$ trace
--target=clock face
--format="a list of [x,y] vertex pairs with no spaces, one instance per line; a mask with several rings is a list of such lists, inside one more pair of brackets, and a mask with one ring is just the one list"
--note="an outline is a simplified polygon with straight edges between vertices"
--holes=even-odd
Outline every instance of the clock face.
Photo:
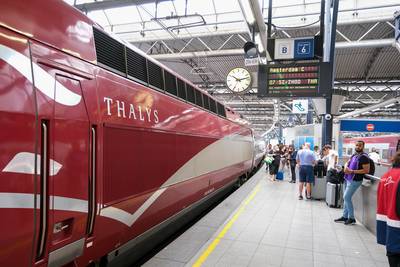
[[233,68],[228,74],[226,80],[227,85],[229,89],[235,92],[242,92],[246,90],[250,87],[252,79],[251,80],[251,75],[248,70],[247,70],[243,68]]

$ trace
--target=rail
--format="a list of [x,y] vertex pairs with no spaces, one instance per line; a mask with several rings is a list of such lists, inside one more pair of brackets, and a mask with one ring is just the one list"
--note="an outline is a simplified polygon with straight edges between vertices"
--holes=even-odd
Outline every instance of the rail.
[[370,180],[364,180],[363,184],[353,197],[353,204],[355,212],[356,219],[360,222],[370,231],[376,235],[376,212],[377,194],[378,184],[381,179],[380,177],[390,169],[391,165],[386,163],[375,163],[375,174],[371,175],[367,174],[365,176]]

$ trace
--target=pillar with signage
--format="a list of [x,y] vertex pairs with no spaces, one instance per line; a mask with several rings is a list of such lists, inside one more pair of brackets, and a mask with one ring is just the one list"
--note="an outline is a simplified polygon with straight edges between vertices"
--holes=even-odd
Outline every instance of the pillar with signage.
[[[260,65],[258,72],[258,97],[287,98],[322,98],[326,99],[326,110],[327,114],[323,118],[323,126],[322,141],[323,145],[332,143],[332,127],[333,129],[331,110],[334,75],[334,64],[336,29],[338,6],[339,0],[321,0],[321,8],[320,35],[302,38],[274,39],[267,40],[267,49],[272,58],[266,65]],[[269,23],[272,23],[269,18]]]

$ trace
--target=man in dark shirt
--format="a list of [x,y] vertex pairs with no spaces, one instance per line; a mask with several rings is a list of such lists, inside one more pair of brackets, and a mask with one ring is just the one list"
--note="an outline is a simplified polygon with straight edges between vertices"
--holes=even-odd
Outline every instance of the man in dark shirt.
[[344,205],[343,216],[333,221],[338,222],[344,222],[346,225],[355,224],[356,222],[354,215],[354,210],[352,202],[352,198],[357,189],[361,186],[364,176],[364,175],[369,173],[370,166],[370,162],[368,156],[363,152],[365,144],[364,141],[357,141],[355,145],[355,150],[356,152],[345,165],[344,199]]

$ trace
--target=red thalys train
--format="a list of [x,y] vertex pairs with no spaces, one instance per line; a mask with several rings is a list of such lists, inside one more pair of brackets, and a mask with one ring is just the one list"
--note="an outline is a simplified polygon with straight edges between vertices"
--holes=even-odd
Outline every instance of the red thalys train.
[[151,245],[187,220],[189,215],[197,214],[236,182],[239,177],[247,174],[260,164],[262,157],[254,152],[254,136],[249,128],[234,122],[237,115],[210,96],[198,90],[190,83],[136,49],[111,37],[92,21],[62,1],[28,1],[2,0],[1,4],[0,29],[0,149],[0,214],[0,266],[83,266],[101,264],[126,263],[126,257],[137,258]]
[[383,162],[389,162],[399,148],[400,139],[400,135],[383,135],[379,136],[363,137],[343,138],[343,156],[350,157],[354,153],[355,143],[359,140],[365,141],[365,147],[364,152],[370,153],[374,147],[379,154]]

